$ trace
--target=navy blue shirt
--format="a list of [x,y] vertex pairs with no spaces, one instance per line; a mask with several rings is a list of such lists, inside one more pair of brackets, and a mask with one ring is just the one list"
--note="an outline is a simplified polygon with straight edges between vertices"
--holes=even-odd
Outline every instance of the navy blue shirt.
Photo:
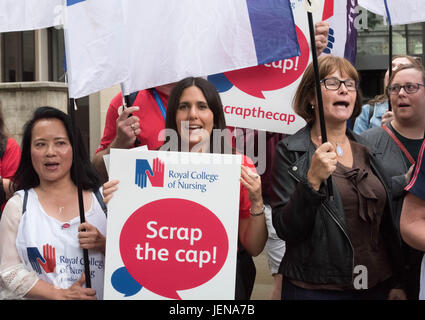
[[405,187],[405,191],[406,190],[425,201],[425,163],[424,159],[425,143],[425,139],[421,146],[410,183]]

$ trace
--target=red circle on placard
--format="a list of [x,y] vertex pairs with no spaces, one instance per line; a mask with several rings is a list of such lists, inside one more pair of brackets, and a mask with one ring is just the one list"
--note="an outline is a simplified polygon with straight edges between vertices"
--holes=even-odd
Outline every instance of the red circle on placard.
[[195,202],[183,199],[176,199],[172,198],[153,201],[139,208],[128,218],[123,227],[120,236],[120,253],[125,266],[133,278],[144,287],[153,292],[166,297],[180,299],[177,291],[194,288],[212,279],[219,271],[225,263],[229,250],[227,233],[222,223],[215,214],[205,207]]
[[308,64],[310,51],[308,42],[303,32],[300,28],[296,27],[296,32],[301,54],[300,56],[287,59],[263,65],[233,71],[224,73],[224,74],[230,82],[242,91],[250,95],[261,98],[264,98],[262,91],[270,91],[280,89],[288,86],[297,80],[304,72]]

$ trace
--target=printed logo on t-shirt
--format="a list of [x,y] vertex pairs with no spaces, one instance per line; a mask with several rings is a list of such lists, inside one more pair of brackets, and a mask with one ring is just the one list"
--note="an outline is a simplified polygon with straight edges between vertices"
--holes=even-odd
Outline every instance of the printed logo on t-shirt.
[[46,274],[54,272],[56,267],[56,263],[55,248],[49,244],[45,244],[43,247],[43,255],[42,257],[37,247],[28,247],[27,252],[28,258],[32,267],[38,274],[42,274],[42,268]]

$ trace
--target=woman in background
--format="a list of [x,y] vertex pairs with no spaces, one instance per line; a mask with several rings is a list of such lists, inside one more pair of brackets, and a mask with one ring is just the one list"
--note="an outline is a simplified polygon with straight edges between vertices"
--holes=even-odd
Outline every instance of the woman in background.
[[1,100],[0,102],[0,218],[6,202],[11,196],[13,192],[10,187],[10,182],[18,167],[20,161],[21,155],[21,150],[17,142],[11,137],[8,134],[5,127],[5,123],[2,109]]

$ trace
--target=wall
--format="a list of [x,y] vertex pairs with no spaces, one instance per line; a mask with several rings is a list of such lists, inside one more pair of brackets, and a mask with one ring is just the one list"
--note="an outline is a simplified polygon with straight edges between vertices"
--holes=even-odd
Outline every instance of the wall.
[[0,102],[5,120],[6,127],[8,131],[17,141],[20,144],[22,136],[22,130],[25,123],[31,117],[34,110],[40,106],[50,106],[55,107],[67,113],[67,86],[65,83],[51,82],[16,82],[14,83],[0,83]]
[[93,159],[94,154],[98,147],[104,131],[106,116],[109,105],[114,96],[120,92],[120,85],[116,85],[112,87],[101,91],[94,94],[90,95],[89,99],[90,111],[90,150],[89,150],[91,159]]

